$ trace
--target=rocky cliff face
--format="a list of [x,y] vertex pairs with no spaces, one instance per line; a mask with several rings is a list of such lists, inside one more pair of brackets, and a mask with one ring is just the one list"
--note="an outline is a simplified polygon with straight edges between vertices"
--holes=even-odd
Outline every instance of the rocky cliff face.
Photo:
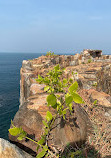
[[111,84],[111,59],[111,55],[101,55],[103,56],[93,58],[90,54],[85,52],[85,53],[82,52],[81,54],[71,55],[57,55],[52,57],[42,56],[36,59],[30,60],[28,61],[24,60],[22,64],[22,67],[20,73],[21,77],[20,86],[20,105],[22,105],[27,98],[32,95],[36,94],[36,87],[37,83],[35,81],[35,77],[36,79],[38,74],[45,75],[48,71],[50,69],[55,65],[59,63],[61,67],[65,67],[66,69],[66,77],[68,77],[72,75],[71,72],[73,72],[73,76],[72,77],[79,80],[81,82],[81,86],[86,89],[90,88],[95,85],[95,87],[97,82],[98,87],[105,92],[110,94]]
[[[48,71],[53,68],[54,65],[58,64],[62,67],[66,68],[64,76],[66,78],[72,77],[75,80],[77,80],[80,87],[80,95],[86,94],[85,98],[90,100],[89,101],[91,105],[94,100],[98,100],[98,105],[108,108],[106,112],[108,113],[108,119],[110,119],[111,115],[109,111],[111,107],[111,96],[110,98],[111,92],[111,56],[103,56],[93,58],[90,54],[85,52],[80,54],[72,55],[61,55],[46,57],[48,56],[42,56],[36,59],[30,60],[28,61],[24,60],[22,66],[20,73],[21,74],[20,89],[20,109],[16,114],[14,118],[14,124],[17,126],[21,126],[30,136],[36,140],[39,140],[43,129],[42,121],[46,114],[46,110],[53,110],[47,108],[46,103],[46,98],[47,94],[45,94],[43,90],[45,85],[39,85],[35,80],[39,74],[45,76]],[[84,105],[83,108],[79,105],[75,105],[75,112],[73,118],[76,118],[75,122],[77,126],[73,123],[73,127],[71,127],[70,122],[63,127],[59,125],[57,129],[52,132],[53,139],[54,137],[53,142],[60,148],[65,148],[66,144],[69,142],[73,144],[77,143],[81,144],[86,141],[87,136],[90,126],[90,122],[88,116],[85,111]],[[36,155],[36,145],[32,142],[23,140],[22,142],[16,140],[16,138],[9,135],[10,141],[14,142],[23,148],[27,147],[28,151],[30,148],[34,153],[31,155]],[[97,92],[100,91],[104,91],[105,93]],[[68,117],[70,121],[71,121],[70,115]],[[50,140],[49,145],[53,143]],[[62,120],[57,120],[60,122]],[[95,97],[98,96],[99,98]],[[73,133],[72,129],[73,128]]]

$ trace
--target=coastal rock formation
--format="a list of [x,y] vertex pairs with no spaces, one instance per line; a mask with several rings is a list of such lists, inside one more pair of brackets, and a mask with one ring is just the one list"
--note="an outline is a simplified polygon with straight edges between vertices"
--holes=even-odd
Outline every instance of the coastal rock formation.
[[[67,78],[72,76],[74,79],[76,75],[78,78],[76,76],[76,80],[78,79],[81,83],[81,87],[85,88],[86,89],[90,89],[93,85],[93,88],[96,82],[100,88],[105,92],[109,89],[111,89],[111,76],[110,78],[111,69],[106,71],[104,68],[104,74],[103,71],[103,67],[105,67],[108,69],[107,66],[107,65],[111,64],[111,55],[100,55],[96,57],[93,58],[88,51],[84,51],[80,53],[82,54],[70,55],[64,55],[46,56],[42,56],[38,58],[31,60],[25,61],[24,59],[20,73],[21,77],[20,86],[20,105],[21,105],[26,101],[28,97],[33,95],[36,94],[36,89],[34,92],[32,92],[32,89],[35,89],[37,83],[36,82],[35,80],[39,74],[43,76],[47,74],[48,70],[52,69],[54,65],[59,64],[61,65],[59,66],[66,68],[65,73],[66,71],[65,77]],[[105,80],[104,76],[106,76],[106,74],[108,78],[108,82],[107,83],[107,78],[103,89],[103,84],[102,84]],[[110,90],[108,90],[108,93],[109,93]],[[96,51],[98,50],[94,51],[94,52],[98,52]],[[106,87],[106,91],[105,91],[105,87]],[[75,74],[79,73],[78,74],[78,75]],[[93,52],[92,50],[90,51]],[[108,71],[108,75],[107,72],[107,71]],[[72,74],[73,71],[73,76]]]
[[1,138],[0,139],[0,158],[33,158],[33,157],[22,150],[16,146],[17,145],[12,144],[6,140],[5,140]]
[[[80,105],[75,104],[74,107],[74,111],[73,115],[68,115],[66,116],[67,120],[66,123],[63,119],[62,121],[59,117],[56,121],[50,134],[51,139],[48,142],[49,147],[52,147],[51,144],[54,144],[56,147],[62,149],[63,151],[68,143],[72,144],[72,146],[75,146],[75,143],[79,145],[78,146],[84,143],[85,142],[87,137],[88,131],[90,128],[90,122],[86,113],[82,108]],[[47,105],[46,100],[47,94],[43,94],[44,93],[31,97],[29,97],[27,102],[23,103],[25,104],[21,106],[19,110],[16,114],[13,121],[14,125],[20,127],[20,126],[28,133],[29,137],[31,136],[34,140],[38,141],[40,139],[42,132],[43,134],[43,130],[44,124],[43,126],[42,120],[45,119],[46,113],[48,110],[52,112],[53,114],[53,110],[50,108],[45,105]],[[10,135],[9,134],[9,139],[14,142],[18,142],[20,145],[20,143],[25,146],[31,149],[35,152],[36,152],[36,147],[38,146],[34,143],[33,142],[24,140],[25,141],[19,141],[14,137]]]
[[[83,100],[88,100],[90,106],[91,104],[93,108],[93,102],[97,99],[98,106],[103,108],[104,114],[103,112],[104,119],[106,116],[109,120],[111,117],[111,111],[110,113],[111,103],[111,56],[109,55],[102,55],[101,51],[96,51],[98,50],[92,51],[92,50],[88,51],[84,50],[81,54],[71,55],[64,55],[44,56],[31,60],[25,61],[24,59],[20,73],[21,74],[20,89],[20,107],[13,120],[15,126],[21,127],[27,132],[29,137],[37,141],[40,137],[43,132],[43,125],[42,120],[45,118],[47,109],[53,113],[52,109],[46,106],[46,99],[47,95],[44,91],[44,84],[38,84],[35,80],[39,74],[44,77],[50,69],[51,70],[56,64],[60,64],[60,66],[65,68],[64,78],[71,78],[78,82],[80,95],[85,99]],[[64,150],[68,142],[73,146],[74,146],[76,142],[79,146],[80,145],[85,142],[90,130],[91,125],[87,114],[84,107],[88,107],[86,104],[81,106],[77,104],[74,104],[74,111],[73,116],[67,115],[67,122],[65,122],[59,118],[56,121],[54,125],[57,127],[52,129],[50,137],[52,137],[48,143],[51,149],[53,148],[52,144],[61,149]],[[28,152],[30,149],[30,153],[35,156],[36,154],[36,144],[30,141],[25,140],[19,141],[13,136],[9,135],[9,139]],[[109,126],[109,123],[106,124]]]

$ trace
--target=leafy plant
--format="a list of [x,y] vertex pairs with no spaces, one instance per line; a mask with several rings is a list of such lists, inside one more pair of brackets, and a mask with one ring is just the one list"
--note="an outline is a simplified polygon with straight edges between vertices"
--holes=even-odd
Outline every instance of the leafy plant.
[[97,82],[95,82],[91,85],[97,87]]
[[90,59],[88,59],[88,63],[91,63],[93,61]]
[[97,107],[98,103],[98,101],[96,100],[94,100],[93,105],[93,107]]
[[47,106],[48,106],[52,107],[55,111],[55,113],[53,114],[49,111],[47,111],[46,115],[46,119],[42,121],[44,125],[44,133],[39,141],[36,141],[28,137],[26,132],[20,127],[16,127],[13,125],[13,121],[12,124],[13,128],[9,129],[9,133],[14,136],[17,136],[17,139],[20,140],[26,138],[36,143],[37,145],[37,151],[38,151],[40,147],[42,149],[37,156],[37,158],[52,156],[57,158],[58,156],[59,158],[59,152],[55,153],[49,149],[47,144],[48,140],[48,136],[51,130],[56,119],[59,117],[63,118],[65,121],[66,117],[66,114],[69,110],[70,114],[72,114],[73,108],[73,101],[76,103],[84,103],[83,99],[81,98],[77,92],[78,88],[78,83],[76,82],[72,82],[73,80],[62,78],[63,72],[64,74],[64,69],[60,69],[60,67],[59,65],[55,66],[53,70],[49,71],[46,77],[42,77],[39,75],[38,74],[38,78],[35,80],[41,84],[45,84],[44,91],[46,91],[48,94],[47,99],[46,97],[47,102]]
[[54,56],[55,55],[54,52],[49,51],[49,52],[46,53],[46,56]]

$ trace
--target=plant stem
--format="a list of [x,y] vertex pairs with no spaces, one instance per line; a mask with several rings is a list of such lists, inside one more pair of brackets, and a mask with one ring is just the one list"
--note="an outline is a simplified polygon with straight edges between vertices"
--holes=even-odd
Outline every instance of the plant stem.
[[[24,137],[27,139],[37,144],[43,148],[45,146],[43,145],[42,145],[32,139],[28,137]],[[52,153],[49,149],[47,149],[50,154],[54,157],[57,158],[54,153],[53,155],[53,151]]]

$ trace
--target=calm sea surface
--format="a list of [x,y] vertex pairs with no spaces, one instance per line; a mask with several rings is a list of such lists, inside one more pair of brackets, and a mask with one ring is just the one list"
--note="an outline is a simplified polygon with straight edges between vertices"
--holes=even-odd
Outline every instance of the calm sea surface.
[[27,53],[0,53],[0,137],[7,139],[8,139],[8,130],[10,126],[10,122],[13,118],[19,107],[19,97],[20,79],[20,69],[22,65],[22,61],[24,60],[36,58],[39,56],[41,56],[41,54],[35,54],[37,53],[31,54]]
[[22,65],[22,61],[24,60],[36,58],[42,55],[43,54],[37,53],[0,53],[0,136],[1,138],[8,139],[8,130],[10,126],[11,121],[16,113],[19,107],[19,100],[20,82],[20,69]]

